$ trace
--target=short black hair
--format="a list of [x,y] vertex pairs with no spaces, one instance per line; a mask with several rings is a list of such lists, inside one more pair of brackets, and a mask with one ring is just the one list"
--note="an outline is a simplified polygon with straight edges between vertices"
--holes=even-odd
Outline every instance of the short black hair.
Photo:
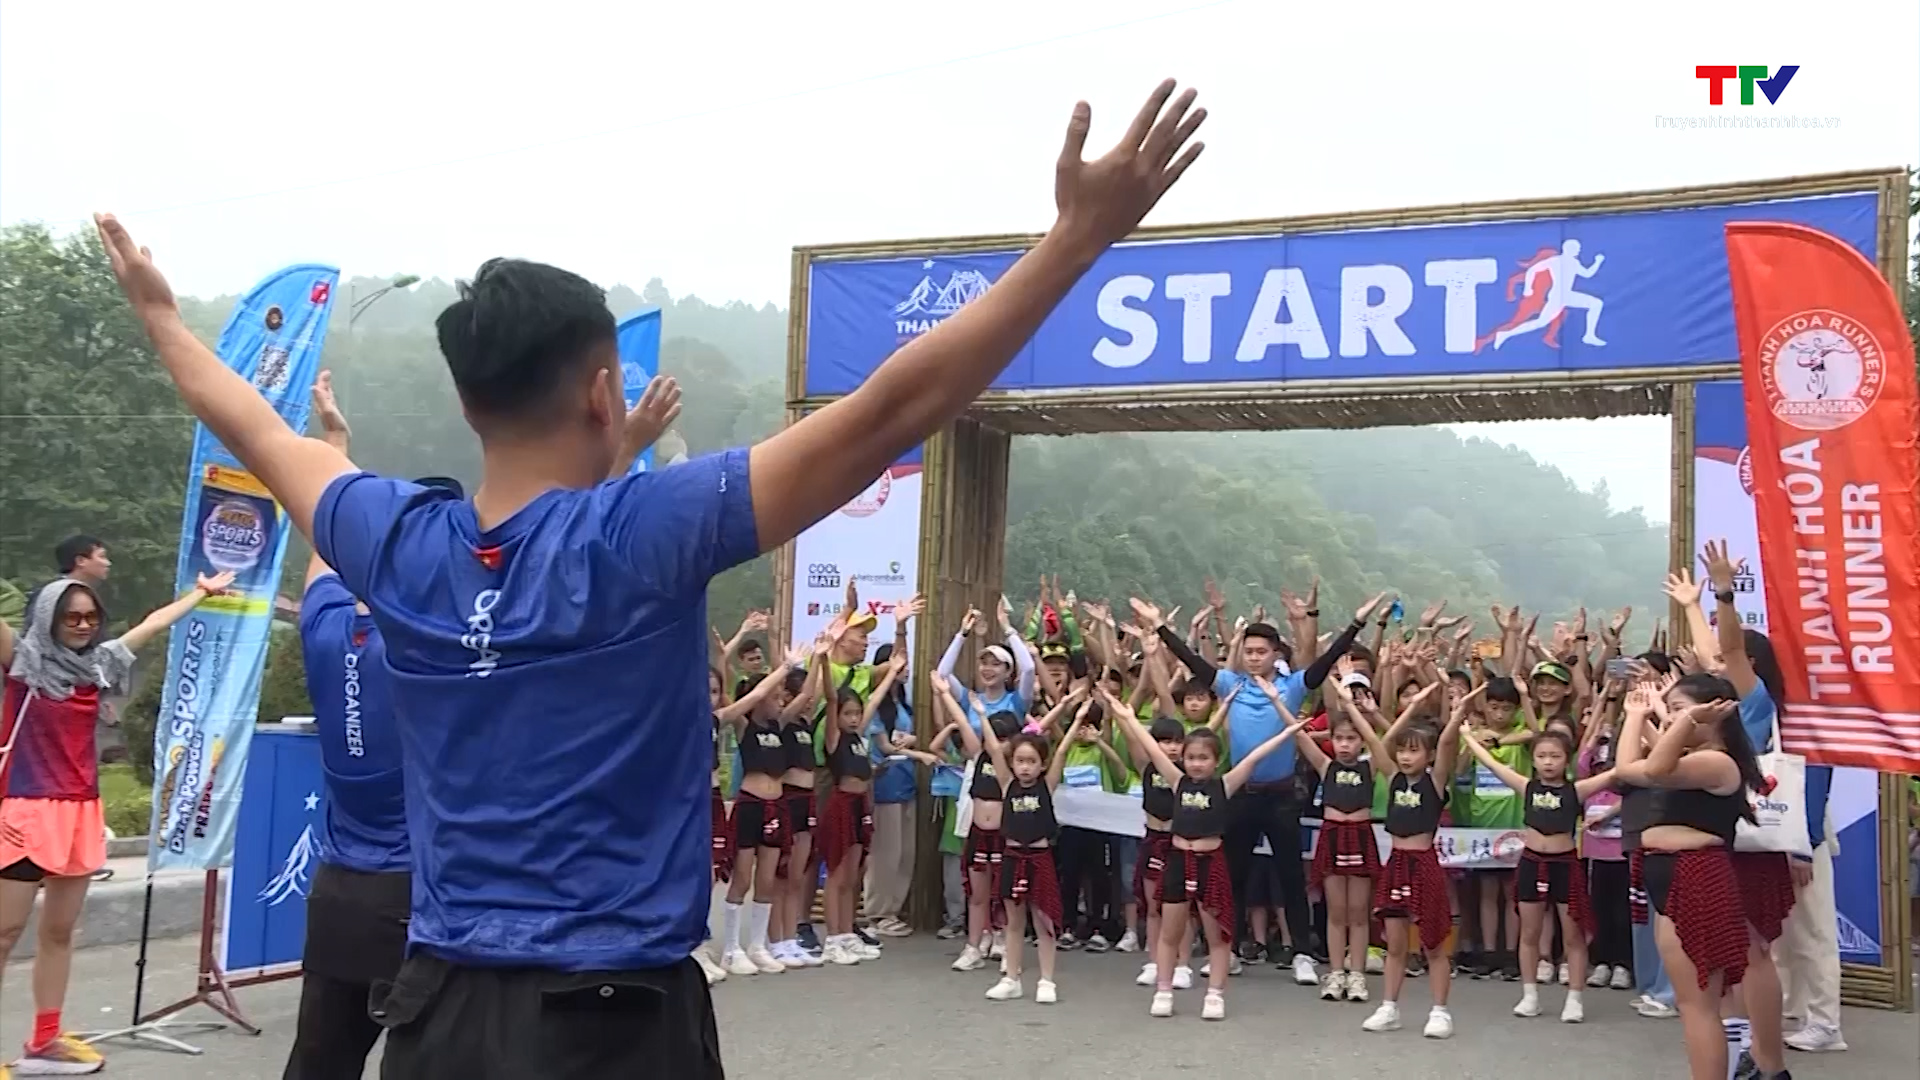
[[1507,676],[1497,676],[1486,681],[1484,695],[1487,701],[1518,705],[1521,701],[1521,695],[1514,679]]
[[472,280],[459,283],[459,298],[436,318],[437,340],[462,403],[472,412],[489,417],[514,418],[538,414],[549,403],[567,373],[588,362],[596,348],[614,343],[616,323],[600,288],[580,276],[552,266],[520,259],[495,258],[483,263]]
[[1276,628],[1268,623],[1256,622],[1246,627],[1242,640],[1258,638],[1268,641],[1277,652],[1282,644],[1281,638]]
[[86,534],[77,534],[61,541],[54,549],[56,566],[62,575],[71,574],[80,559],[90,556],[97,550],[105,548],[105,544],[97,538]]

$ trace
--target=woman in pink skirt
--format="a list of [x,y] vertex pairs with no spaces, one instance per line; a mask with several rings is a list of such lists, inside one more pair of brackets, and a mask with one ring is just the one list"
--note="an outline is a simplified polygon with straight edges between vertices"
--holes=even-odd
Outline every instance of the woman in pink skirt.
[[[0,747],[6,751],[0,769],[0,947],[2,967],[32,914],[36,893],[45,889],[34,966],[35,1027],[14,1067],[22,1075],[74,1075],[95,1072],[105,1063],[97,1052],[61,1030],[60,1014],[70,974],[73,932],[93,873],[106,862],[104,819],[99,796],[95,734],[102,694],[124,686],[137,652],[199,604],[231,583],[232,573],[200,578],[194,591],[156,611],[119,638],[103,641],[100,600],[85,583],[60,578],[37,593],[21,634],[0,622],[0,668],[6,671],[0,707]],[[0,1064],[0,1080],[14,1071]]]

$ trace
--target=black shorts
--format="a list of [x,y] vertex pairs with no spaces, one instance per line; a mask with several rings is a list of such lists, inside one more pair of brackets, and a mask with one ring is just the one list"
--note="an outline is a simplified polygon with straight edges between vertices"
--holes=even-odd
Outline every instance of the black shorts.
[[[1555,904],[1571,904],[1574,866],[1571,861],[1522,857],[1515,869],[1515,897],[1520,902],[1543,902]],[[1541,879],[1545,878],[1545,889],[1541,888]]]
[[1280,886],[1278,864],[1275,857],[1268,855],[1255,855],[1250,858],[1245,885],[1246,895],[1244,906],[1249,910],[1281,906],[1282,891]]
[[783,785],[783,798],[786,809],[788,829],[795,835],[811,832],[818,824],[815,791],[811,788]]
[[539,970],[459,967],[423,952],[407,959],[393,985],[375,988],[371,1014],[388,1032],[380,1075],[387,1080],[471,1080],[476,1077],[521,1076],[553,1080],[654,1077],[678,1080],[721,1080],[724,1076],[714,1012],[703,972],[691,958],[664,969],[574,973]]
[[0,867],[0,879],[35,884],[42,882],[49,876],[46,870],[26,858],[22,858],[4,867]]
[[366,985],[393,980],[405,956],[411,895],[409,873],[366,873],[323,862],[317,869],[307,901],[305,948],[302,963],[304,969],[345,982]]

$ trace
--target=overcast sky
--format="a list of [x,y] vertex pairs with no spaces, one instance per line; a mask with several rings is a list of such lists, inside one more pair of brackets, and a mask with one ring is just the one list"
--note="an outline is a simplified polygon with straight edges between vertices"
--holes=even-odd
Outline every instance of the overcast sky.
[[[78,227],[94,208],[119,211],[184,293],[235,292],[292,260],[332,261],[351,274],[464,275],[489,255],[517,254],[562,264],[607,284],[663,278],[677,295],[785,303],[793,244],[1044,229],[1051,217],[1051,162],[1073,100],[1094,103],[1093,145],[1106,146],[1160,76],[1198,85],[1210,112],[1205,159],[1148,220],[1169,223],[1640,189],[1920,162],[1920,5],[1911,0],[1746,0],[1736,5],[1664,2],[1299,4],[1266,0],[975,0],[959,5],[860,0],[700,5],[389,3],[147,5],[9,0],[0,10],[0,219]],[[1666,420],[1501,424],[1488,432],[1553,462],[1587,486],[1604,476],[1618,503],[1667,516]],[[1801,65],[1778,111],[1840,120],[1822,130],[1661,131],[1653,117],[1707,113],[1696,64]]]

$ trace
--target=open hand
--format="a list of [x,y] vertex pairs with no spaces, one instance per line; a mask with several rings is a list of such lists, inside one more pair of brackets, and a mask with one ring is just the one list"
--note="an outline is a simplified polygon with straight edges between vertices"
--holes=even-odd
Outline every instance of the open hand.
[[636,404],[626,415],[623,428],[623,441],[630,449],[643,450],[651,446],[680,414],[682,392],[676,380],[669,376],[654,376]]
[[1190,88],[1175,98],[1176,82],[1170,78],[1156,88],[1114,149],[1096,160],[1086,161],[1083,156],[1091,122],[1091,107],[1083,101],[1074,105],[1061,154],[1056,165],[1055,192],[1058,217],[1054,232],[1088,250],[1099,251],[1126,237],[1203,151],[1203,143],[1188,144],[1206,117],[1206,110],[1192,108],[1198,94]]
[[209,596],[220,595],[235,581],[235,573],[231,571],[223,571],[212,575],[197,575],[196,588]]
[[904,624],[919,616],[925,611],[926,601],[924,596],[917,593],[895,604],[893,612],[896,624]]
[[1703,556],[1708,576],[1716,592],[1727,592],[1732,590],[1736,568],[1731,560],[1727,540],[1710,540],[1705,543]]
[[344,450],[351,434],[347,420],[339,407],[332,387],[330,370],[321,370],[311,390],[312,409],[314,416],[320,424],[326,441]]
[[1354,622],[1364,624],[1370,616],[1377,610],[1389,610],[1381,606],[1387,601],[1389,594],[1385,592],[1381,592],[1358,608],[1354,617]]
[[1138,623],[1144,631],[1152,632],[1162,625],[1164,621],[1161,611],[1156,605],[1149,601],[1134,596],[1129,602]]
[[1678,573],[1668,574],[1663,591],[1675,602],[1684,608],[1698,603],[1702,592],[1700,584],[1694,581],[1689,570],[1683,568]]
[[115,277],[137,316],[146,322],[158,317],[178,318],[177,302],[167,281],[154,265],[149,250],[136,244],[124,226],[111,214],[95,214],[94,221]]

